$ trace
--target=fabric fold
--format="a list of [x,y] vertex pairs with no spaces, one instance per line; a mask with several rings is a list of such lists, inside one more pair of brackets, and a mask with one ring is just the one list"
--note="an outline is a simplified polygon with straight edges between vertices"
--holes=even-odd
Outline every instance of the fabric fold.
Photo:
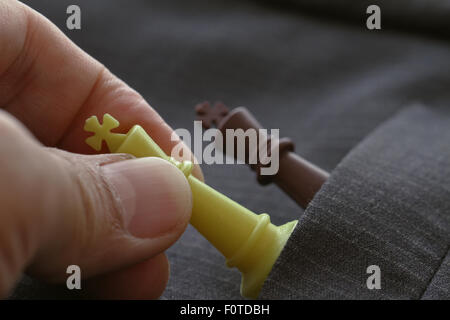
[[[450,114],[446,111],[416,106],[405,109],[381,125],[348,154],[333,172],[330,178],[313,200],[303,215],[264,286],[260,297],[270,299],[415,299],[437,295],[441,298],[450,298],[450,282],[432,279],[448,279],[449,266],[448,258],[444,260],[450,241]],[[372,265],[378,266],[381,271],[381,289],[369,289],[366,283],[369,276],[366,269]]]

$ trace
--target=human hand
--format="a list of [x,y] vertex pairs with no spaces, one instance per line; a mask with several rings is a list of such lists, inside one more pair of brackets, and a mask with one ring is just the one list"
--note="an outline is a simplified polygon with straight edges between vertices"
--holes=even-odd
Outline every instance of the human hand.
[[[45,18],[20,2],[0,0],[0,112],[0,273],[0,297],[6,297],[24,271],[50,282],[66,281],[66,266],[74,264],[80,266],[86,290],[94,296],[104,298],[158,298],[163,291],[168,280],[169,266],[164,251],[182,234],[189,220],[192,203],[189,185],[181,172],[169,163],[157,158],[131,159],[131,156],[120,154],[84,155],[92,152],[84,142],[88,134],[82,131],[85,119],[92,115],[100,116],[107,112],[118,118],[125,131],[138,122],[167,154],[177,142],[170,140],[172,130],[148,104],[142,97],[113,75],[102,65],[76,46]],[[197,165],[192,173],[202,180],[200,169]]]

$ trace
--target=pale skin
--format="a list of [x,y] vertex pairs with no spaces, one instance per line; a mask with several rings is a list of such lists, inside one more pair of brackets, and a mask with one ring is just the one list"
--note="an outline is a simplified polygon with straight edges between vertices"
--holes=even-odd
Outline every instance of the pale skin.
[[[0,247],[0,297],[7,297],[24,271],[45,281],[64,283],[67,277],[66,271],[67,265],[76,264],[81,267],[84,293],[99,298],[157,298],[162,294],[169,276],[169,264],[164,251],[178,239],[188,224],[192,203],[189,186],[182,174],[173,166],[158,159],[147,162],[149,180],[157,181],[169,178],[176,182],[178,199],[173,200],[174,194],[169,189],[157,207],[148,209],[147,215],[153,215],[152,210],[167,210],[169,214],[176,215],[175,223],[160,234],[154,232],[159,225],[152,225],[152,236],[135,237],[127,230],[119,203],[103,180],[101,166],[113,162],[138,161],[127,155],[81,155],[94,153],[84,141],[88,135],[83,130],[84,122],[89,116],[109,113],[120,119],[121,127],[124,133],[135,124],[140,124],[168,155],[177,142],[170,139],[172,130],[149,104],[136,92],[112,74],[107,68],[76,46],[55,26],[44,17],[18,1],[0,0]],[[193,174],[202,179],[201,169],[196,165]],[[162,183],[158,192],[165,191]],[[146,191],[150,194],[154,191],[150,188]]]

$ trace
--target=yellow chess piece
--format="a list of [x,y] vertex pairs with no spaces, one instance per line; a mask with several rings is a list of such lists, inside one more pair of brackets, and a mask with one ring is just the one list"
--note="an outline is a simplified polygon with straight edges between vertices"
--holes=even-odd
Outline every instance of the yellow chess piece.
[[87,119],[84,129],[95,134],[87,139],[86,143],[99,152],[103,139],[112,153],[127,153],[139,157],[160,157],[172,163],[184,173],[191,187],[193,199],[193,207],[190,223],[211,243],[225,256],[229,267],[237,267],[242,273],[241,293],[244,297],[253,298],[257,297],[262,286],[295,226],[298,220],[292,221],[281,226],[276,226],[271,223],[269,215],[265,214],[257,215],[195,178],[191,173],[193,166],[192,162],[188,161],[180,162],[166,155],[140,125],[133,126],[127,134],[113,133],[109,130],[119,127],[119,122],[110,115],[104,114],[102,126],[95,115]]

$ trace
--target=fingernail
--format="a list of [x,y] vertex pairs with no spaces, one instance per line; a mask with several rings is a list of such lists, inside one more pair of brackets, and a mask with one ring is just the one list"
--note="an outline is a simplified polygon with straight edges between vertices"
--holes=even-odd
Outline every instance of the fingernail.
[[102,166],[103,175],[106,181],[115,197],[122,212],[125,225],[129,232],[137,238],[151,238],[160,236],[169,232],[181,224],[187,224],[192,207],[192,198],[189,184],[181,171],[164,159],[152,158],[141,158],[117,162]]

